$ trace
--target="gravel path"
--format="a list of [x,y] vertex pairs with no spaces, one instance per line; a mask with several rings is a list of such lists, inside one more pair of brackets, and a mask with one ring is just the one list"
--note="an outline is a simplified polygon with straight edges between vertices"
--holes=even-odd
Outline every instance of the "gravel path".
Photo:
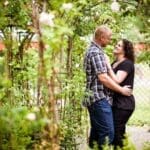
[[132,126],[128,126],[127,129],[127,133],[128,133],[131,140],[135,146],[136,148],[136,150],[143,150],[143,144],[146,142],[150,142],[150,127],[147,126],[143,127]]
[[[143,150],[144,144],[146,142],[150,142],[150,126],[145,126],[141,127],[135,126],[127,126],[127,134],[129,135],[129,139],[131,140],[134,145],[136,149],[137,150]],[[80,144],[81,140],[83,144],[81,144],[78,148],[78,150],[89,150],[87,146],[86,141],[85,139],[79,139],[77,140]],[[150,150],[150,148],[148,149],[145,150]]]

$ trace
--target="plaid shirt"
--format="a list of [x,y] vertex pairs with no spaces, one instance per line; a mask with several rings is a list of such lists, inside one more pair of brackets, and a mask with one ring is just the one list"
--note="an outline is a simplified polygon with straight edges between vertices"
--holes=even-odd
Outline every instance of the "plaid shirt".
[[100,100],[104,98],[108,99],[108,89],[102,84],[98,78],[98,74],[105,73],[109,72],[105,61],[104,53],[101,47],[99,46],[94,42],[92,42],[90,46],[85,55],[84,62],[84,67],[86,74],[86,92],[85,97],[83,101],[83,105],[85,106],[89,106],[90,105],[94,102],[98,100]]

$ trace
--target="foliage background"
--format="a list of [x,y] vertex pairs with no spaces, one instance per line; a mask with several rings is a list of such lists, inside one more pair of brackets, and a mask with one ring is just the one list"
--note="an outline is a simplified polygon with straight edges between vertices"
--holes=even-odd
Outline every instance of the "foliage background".
[[[0,5],[0,22],[1,40],[5,45],[5,49],[1,52],[0,63],[0,77],[1,81],[0,86],[0,100],[1,114],[0,119],[3,123],[1,127],[1,149],[7,149],[10,147],[13,149],[20,149],[16,147],[19,145],[24,149],[29,148],[48,149],[59,149],[60,147],[66,149],[77,149],[81,141],[77,140],[86,136],[88,126],[87,113],[81,104],[85,86],[85,76],[82,64],[85,51],[92,37],[93,32],[98,25],[107,24],[113,31],[113,37],[111,45],[106,48],[106,52],[112,59],[112,52],[115,42],[120,38],[126,38],[130,40],[134,43],[144,43],[149,46],[150,41],[150,21],[149,0],[135,0],[127,1],[119,0],[120,11],[112,11],[111,7],[112,1],[108,0],[58,0],[1,0]],[[149,64],[149,48],[137,58],[137,62],[145,62]],[[25,119],[27,114],[33,113],[40,119],[33,118],[33,124],[31,124]],[[39,43],[36,49],[29,44],[33,42]],[[40,17],[42,13],[46,13],[48,20]],[[34,106],[38,108],[39,112],[33,112]],[[19,138],[21,133],[24,136],[19,140],[10,140]],[[38,140],[34,136],[38,133]],[[40,122],[44,117],[44,123]],[[11,126],[8,126],[8,121]],[[11,135],[12,138],[7,138]],[[6,112],[12,110],[8,113]],[[18,120],[16,124],[16,119]]]

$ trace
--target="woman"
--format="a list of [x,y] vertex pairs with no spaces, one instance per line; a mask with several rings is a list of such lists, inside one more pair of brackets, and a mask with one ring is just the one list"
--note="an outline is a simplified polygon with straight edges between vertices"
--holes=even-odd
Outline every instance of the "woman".
[[[133,89],[134,75],[134,55],[133,46],[131,42],[125,39],[123,39],[119,41],[115,47],[114,52],[115,58],[116,56],[116,60],[112,65],[112,69],[108,63],[109,70],[110,69],[109,73],[112,79],[116,82],[122,86],[128,85],[129,86]],[[128,120],[132,114],[135,108],[135,102],[134,97],[133,95],[129,96],[125,96],[120,94],[121,93],[114,92],[113,95],[113,103],[112,107],[113,113],[114,125],[115,135],[113,143],[116,148],[117,146],[122,147],[123,145],[123,141],[125,133],[126,125],[126,124]]]

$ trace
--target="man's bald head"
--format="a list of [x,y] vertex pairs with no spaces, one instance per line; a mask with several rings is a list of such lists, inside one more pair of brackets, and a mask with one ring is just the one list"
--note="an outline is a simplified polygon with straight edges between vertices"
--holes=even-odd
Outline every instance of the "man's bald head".
[[103,47],[104,46],[105,47],[109,42],[111,38],[112,32],[110,28],[105,25],[100,25],[102,26],[97,27],[94,34],[94,41],[98,43],[99,45]]
[[111,29],[104,25],[100,25],[102,26],[97,27],[95,31],[94,36],[95,39],[99,38],[99,37],[104,35],[107,34],[112,34],[112,33]]

